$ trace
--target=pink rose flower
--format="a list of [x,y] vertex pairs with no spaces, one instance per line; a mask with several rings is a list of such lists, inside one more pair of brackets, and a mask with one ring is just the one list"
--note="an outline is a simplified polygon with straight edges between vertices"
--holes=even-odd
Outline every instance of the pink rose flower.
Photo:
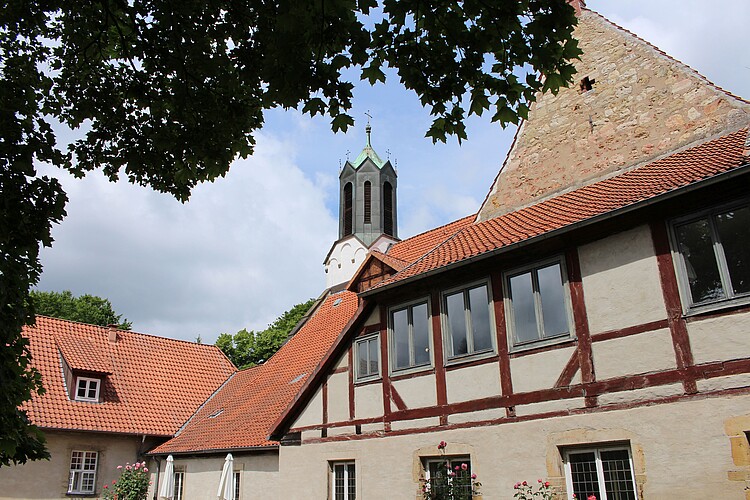
[[471,475],[471,479],[475,480],[477,477],[476,473],[474,473]]
[[587,496],[587,500],[597,500],[597,499],[596,495],[592,495],[594,494]]
[[544,485],[544,486],[548,488],[549,486],[550,488],[550,484],[549,482],[545,482]]
[[112,484],[111,482],[112,485],[116,484],[116,480],[112,480]]
[[527,486],[528,485],[527,481],[523,481],[522,484],[523,486]]
[[468,465],[466,463],[462,463],[461,465],[461,469],[465,471],[468,470]]
[[116,467],[118,470],[123,468],[123,466],[121,465],[119,465]]
[[438,445],[438,449],[441,450],[446,448],[447,444],[445,441],[440,441],[440,443]]
[[454,469],[456,471],[460,470],[460,467],[459,466],[455,466]]
[[538,481],[537,479],[538,483],[542,483],[542,479],[538,479]]
[[104,489],[108,489],[108,485],[104,485],[103,487]]
[[148,468],[144,467],[144,472],[148,472],[150,470]]

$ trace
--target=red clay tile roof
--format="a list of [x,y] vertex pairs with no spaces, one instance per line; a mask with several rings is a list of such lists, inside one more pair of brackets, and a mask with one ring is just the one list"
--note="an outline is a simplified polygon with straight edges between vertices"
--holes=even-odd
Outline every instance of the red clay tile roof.
[[355,315],[358,305],[357,295],[347,290],[328,296],[305,324],[282,348],[263,365],[238,372],[211,398],[195,414],[180,432],[172,439],[152,450],[153,454],[239,449],[255,447],[273,446],[278,443],[267,439],[275,421],[293,401],[299,391],[324,357],[346,325]]
[[389,254],[386,254],[375,249],[370,251],[371,255],[376,258],[393,269],[399,271],[406,267],[411,261],[407,261],[401,260]]
[[[38,316],[35,326],[24,327],[23,335],[29,339],[33,365],[41,372],[46,393],[42,396],[34,395],[31,401],[24,405],[32,422],[43,428],[143,434],[165,436],[173,435],[194,412],[236,369],[221,351],[214,346],[163,338],[127,331],[117,330],[117,343],[108,342],[109,328]],[[74,401],[69,398],[63,378],[61,354],[74,370],[108,373],[102,386],[103,402],[97,403]]]
[[471,224],[476,217],[476,213],[439,227],[414,236],[394,244],[385,254],[407,263],[411,263],[418,259],[455,234],[463,228]]
[[749,129],[743,129],[603,180],[599,181],[510,213],[475,224],[466,224],[464,219],[455,222],[460,228],[453,235],[391,278],[373,286],[373,290],[495,250],[595,217],[709,178],[748,163],[748,159],[742,154]]

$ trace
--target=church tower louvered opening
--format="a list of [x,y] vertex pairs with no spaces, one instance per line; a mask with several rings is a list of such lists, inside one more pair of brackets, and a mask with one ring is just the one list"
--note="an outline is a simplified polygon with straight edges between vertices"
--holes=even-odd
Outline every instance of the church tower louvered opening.
[[372,247],[385,252],[390,245],[398,239],[397,212],[397,173],[389,160],[383,161],[371,146],[371,127],[368,123],[366,128],[367,140],[366,145],[354,161],[347,161],[341,170],[339,177],[340,182],[339,229],[338,238],[326,259],[326,271],[329,285],[341,283],[351,278],[357,267]]

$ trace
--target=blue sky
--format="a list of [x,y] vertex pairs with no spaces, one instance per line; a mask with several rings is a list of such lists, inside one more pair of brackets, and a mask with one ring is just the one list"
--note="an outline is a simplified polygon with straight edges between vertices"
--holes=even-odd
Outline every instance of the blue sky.
[[[70,198],[67,218],[53,230],[54,246],[42,252],[44,270],[39,290],[71,290],[76,294],[89,293],[109,298],[117,311],[129,319],[137,331],[190,340],[200,335],[204,342],[213,342],[220,332],[233,333],[242,328],[261,329],[294,304],[318,295],[324,287],[323,259],[337,235],[338,167],[348,156],[354,159],[364,145],[365,112],[372,114],[372,145],[382,158],[389,156],[398,168],[399,236],[404,238],[475,212],[487,193],[509,147],[514,131],[490,123],[488,116],[468,120],[468,142],[436,144],[423,136],[432,120],[413,94],[404,91],[392,77],[387,84],[372,87],[362,82],[356,89],[353,113],[357,125],[346,134],[332,134],[328,120],[279,110],[268,113],[253,157],[235,162],[226,178],[196,188],[189,203],[183,205],[168,196],[122,182],[108,183],[98,171],[78,181],[58,171],[46,171],[60,178]],[[750,4],[744,0],[710,2],[666,0],[590,1],[586,5],[646,39],[733,93],[750,98],[750,56],[746,50],[745,23],[750,17]]]

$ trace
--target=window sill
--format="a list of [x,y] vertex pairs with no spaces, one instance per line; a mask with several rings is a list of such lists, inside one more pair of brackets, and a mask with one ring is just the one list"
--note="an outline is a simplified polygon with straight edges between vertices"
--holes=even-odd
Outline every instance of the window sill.
[[510,355],[527,355],[554,349],[562,348],[573,345],[577,342],[577,337],[569,335],[560,336],[512,347],[510,351]]
[[93,492],[67,492],[65,497],[72,498],[95,498],[98,496],[97,493]]
[[750,305],[750,295],[743,295],[745,296],[736,297],[732,299],[718,301],[697,305],[690,306],[684,314],[685,319],[686,318],[696,317],[724,311],[729,312],[735,309]]
[[374,383],[378,383],[382,381],[382,377],[379,375],[375,376],[364,377],[359,379],[355,379],[354,381],[354,385],[356,386],[360,386],[369,385]]
[[476,353],[467,354],[450,358],[446,360],[445,367],[450,368],[476,362],[486,361],[488,362],[497,359],[497,353],[493,350]]

